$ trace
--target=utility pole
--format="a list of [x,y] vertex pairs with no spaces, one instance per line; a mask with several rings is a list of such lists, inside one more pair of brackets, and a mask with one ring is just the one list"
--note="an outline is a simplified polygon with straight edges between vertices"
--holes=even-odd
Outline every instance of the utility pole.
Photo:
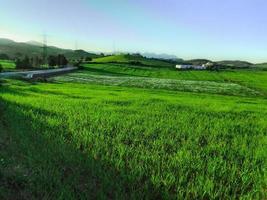
[[75,44],[75,50],[78,50],[78,43],[76,39]]
[[113,53],[115,56],[116,52],[116,44],[114,40],[113,42]]
[[43,64],[46,65],[47,63],[47,34],[44,33],[43,36],[43,48],[42,46],[43,50]]

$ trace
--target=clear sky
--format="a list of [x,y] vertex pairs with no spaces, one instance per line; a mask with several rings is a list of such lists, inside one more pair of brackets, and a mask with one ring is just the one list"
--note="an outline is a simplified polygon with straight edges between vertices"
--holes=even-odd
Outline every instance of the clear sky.
[[255,62],[267,61],[267,0],[262,0],[0,0],[0,37],[10,38],[19,41],[26,41],[31,40],[42,41],[42,33],[47,32],[49,44],[67,48],[75,48],[75,42],[79,48],[91,51],[111,52],[115,49],[116,51],[145,52],[163,53],[172,54],[185,59],[196,58],[207,58],[215,60],[230,59],[240,59]]

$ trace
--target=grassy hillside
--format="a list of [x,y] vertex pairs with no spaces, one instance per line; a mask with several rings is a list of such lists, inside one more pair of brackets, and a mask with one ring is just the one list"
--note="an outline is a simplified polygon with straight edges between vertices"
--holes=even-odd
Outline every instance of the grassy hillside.
[[150,58],[146,58],[140,55],[128,54],[119,54],[121,55],[116,55],[108,56],[100,58],[93,59],[93,62],[104,63],[110,63],[114,62],[121,63],[139,64],[151,66],[160,67],[173,67],[176,65],[174,64],[166,61]]
[[6,60],[0,60],[0,64],[1,64],[4,70],[14,70],[15,69],[15,65],[14,61]]
[[99,63],[101,64],[87,64],[84,69],[74,73],[51,79],[46,83],[34,83],[11,80],[3,82],[0,91],[0,136],[1,180],[0,199],[13,199],[17,197],[56,199],[218,199],[266,199],[266,144],[267,116],[267,76],[265,71],[243,70],[230,70],[217,72],[199,71],[177,71],[172,68],[125,64]]
[[[13,59],[19,57],[23,57],[26,55],[30,57],[37,56],[42,57],[43,51],[43,50],[42,46],[38,45],[34,45],[31,43],[21,43],[15,42],[11,40],[5,39],[1,39],[0,37],[0,53],[2,53],[6,54]],[[63,54],[69,59],[77,59],[82,57],[86,57],[88,56],[93,58],[98,57],[98,55],[86,52],[87,51],[79,50],[75,51],[66,49],[63,49],[55,47],[49,46],[47,49],[48,55],[54,55]]]
[[[174,68],[176,64],[181,64],[198,65],[202,65],[212,61],[205,59],[182,60],[170,61],[159,59],[150,58],[146,58],[140,55],[130,54],[122,54],[118,55],[114,55],[103,57],[97,58],[93,60],[94,62],[103,63],[129,63],[137,65],[144,65],[160,67],[167,67]],[[236,69],[242,69],[249,68],[253,67],[253,64],[248,62],[242,61],[220,61],[218,62],[213,62],[216,64],[221,68]]]
[[255,67],[260,69],[267,70],[267,63],[264,63],[260,64],[256,64]]
[[226,68],[249,68],[253,66],[253,64],[245,61],[218,61],[220,62],[216,62],[220,65]]
[[63,54],[69,59],[77,59],[89,57],[93,59],[93,58],[97,58],[102,56],[96,54],[85,52],[87,51],[81,50],[76,50],[72,51],[69,51]]

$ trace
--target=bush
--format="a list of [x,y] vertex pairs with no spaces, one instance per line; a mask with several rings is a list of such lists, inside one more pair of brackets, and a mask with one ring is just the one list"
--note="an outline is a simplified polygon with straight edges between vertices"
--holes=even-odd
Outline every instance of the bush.
[[3,70],[3,68],[1,64],[0,65],[0,74]]
[[84,67],[80,64],[82,64],[82,60],[77,60],[72,64],[79,69],[84,69]]
[[57,57],[55,56],[49,56],[48,59],[48,65],[52,67],[56,66],[57,64]]
[[143,63],[139,61],[130,61],[129,64],[134,65],[143,65]]
[[60,66],[66,66],[68,63],[68,61],[64,55],[60,54],[57,56],[57,65]]
[[92,58],[91,57],[87,57],[86,56],[85,61],[88,62],[92,61]]
[[21,60],[18,58],[15,63],[16,64],[16,68],[19,69],[31,69],[32,67],[32,62],[31,64],[30,60],[28,56],[25,56],[24,59]]
[[0,54],[0,59],[5,60],[10,60],[9,56],[6,54]]

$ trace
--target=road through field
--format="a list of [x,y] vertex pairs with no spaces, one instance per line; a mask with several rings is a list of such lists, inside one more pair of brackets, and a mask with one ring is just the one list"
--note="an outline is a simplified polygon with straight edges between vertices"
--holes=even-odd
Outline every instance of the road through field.
[[32,79],[30,78],[47,77],[54,76],[67,73],[73,71],[77,69],[76,67],[66,67],[64,68],[56,69],[40,70],[28,71],[12,72],[8,72],[0,73],[0,78],[18,77],[27,78]]

